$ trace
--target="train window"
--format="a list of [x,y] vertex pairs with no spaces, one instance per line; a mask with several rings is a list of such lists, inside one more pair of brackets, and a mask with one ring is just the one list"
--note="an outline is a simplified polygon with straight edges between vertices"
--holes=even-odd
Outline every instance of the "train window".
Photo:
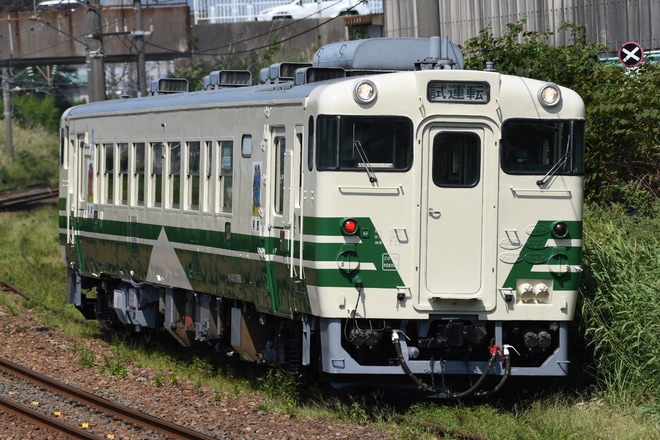
[[188,142],[188,160],[187,165],[188,169],[187,174],[187,209],[198,210],[199,208],[200,182],[200,141]]
[[313,170],[313,157],[314,157],[313,153],[314,149],[313,150],[314,142],[314,120],[311,115],[309,118],[308,128],[307,161],[308,170],[311,171]]
[[207,212],[213,209],[214,191],[212,178],[213,176],[213,143],[210,141],[204,141],[205,159],[205,168],[206,178],[204,182],[204,189],[203,193],[204,201],[202,209]]
[[110,204],[114,203],[114,144],[103,144],[103,147],[105,154],[104,183],[106,191],[105,192],[105,198],[104,202]]
[[90,155],[85,158],[86,162],[85,168],[86,172],[85,180],[86,184],[83,189],[81,185],[81,191],[86,190],[86,199],[87,203],[94,203],[94,182],[95,184],[94,175],[94,158]]
[[584,121],[556,121],[516,119],[505,121],[502,127],[501,152],[500,158],[502,170],[510,174],[526,174],[537,175],[549,173],[558,174],[583,174]]
[[218,205],[222,207],[223,212],[232,212],[233,170],[233,141],[219,141],[220,157],[221,157],[220,164],[219,186],[217,189],[218,193],[221,198]]
[[279,136],[275,138],[275,174],[276,172],[275,181],[275,203],[274,207],[277,214],[282,214],[284,205],[284,184],[285,162],[286,142],[284,137]]
[[120,196],[120,203],[127,206],[128,200],[128,189],[129,171],[128,143],[120,143],[117,145],[119,156],[119,175],[118,184],[120,187],[118,193]]
[[252,142],[252,136],[250,135],[243,135],[242,140],[241,153],[242,151],[242,157],[246,158],[250,158],[252,154],[253,145]]
[[316,165],[319,170],[339,170],[358,171],[371,170],[404,171],[411,167],[413,154],[413,136],[412,123],[409,119],[401,117],[328,116],[323,115],[318,117],[316,135],[317,143],[316,154]]
[[181,179],[181,142],[168,142],[168,161],[169,169],[168,176],[169,202],[167,207],[176,209],[180,207]]
[[135,160],[133,172],[135,179],[134,192],[134,196],[138,206],[144,206],[144,202],[145,182],[144,178],[145,172],[145,143],[136,143],[133,144]]
[[82,165],[80,171],[81,172],[80,179],[84,184],[79,185],[79,200],[89,203],[94,203],[94,164],[93,149],[86,148],[85,138],[80,136],[78,137],[80,149],[82,156]]
[[479,181],[480,173],[480,139],[477,134],[469,132],[443,132],[436,135],[433,142],[432,175],[434,184],[440,187],[475,187]]
[[[66,153],[65,144],[65,139],[67,138],[65,134],[65,130],[61,128],[60,133],[60,164],[63,168],[64,169],[68,169],[68,165],[65,159],[65,151]],[[68,127],[67,130],[68,132]]]
[[151,143],[151,165],[150,188],[150,196],[149,205],[155,207],[162,207],[162,198],[163,182],[162,178],[163,172],[163,144],[159,142]]
[[207,141],[205,142],[206,154],[206,174],[207,178],[211,178],[213,171],[213,164],[212,147],[212,143],[211,141]]

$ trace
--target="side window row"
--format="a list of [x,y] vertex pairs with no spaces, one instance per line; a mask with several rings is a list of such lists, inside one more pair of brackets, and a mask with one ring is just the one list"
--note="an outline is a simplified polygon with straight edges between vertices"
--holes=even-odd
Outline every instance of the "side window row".
[[233,179],[233,160],[234,140],[224,140],[214,141],[206,140],[201,141],[142,142],[128,143],[99,143],[94,145],[94,149],[85,166],[87,182],[84,195],[87,201],[93,203],[148,207],[209,212],[232,213]]

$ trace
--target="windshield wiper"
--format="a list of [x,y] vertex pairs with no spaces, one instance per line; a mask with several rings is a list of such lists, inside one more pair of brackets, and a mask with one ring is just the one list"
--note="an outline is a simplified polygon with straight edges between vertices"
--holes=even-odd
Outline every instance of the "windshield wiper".
[[566,163],[571,155],[572,148],[571,147],[573,127],[573,121],[570,121],[570,127],[567,140],[566,149],[564,153],[560,158],[548,171],[543,177],[543,178],[536,181],[536,184],[540,187],[545,185],[550,177],[553,177]]
[[352,142],[353,148],[354,153],[357,149],[358,154],[368,176],[371,183],[377,183],[377,178],[371,168],[369,159],[367,157],[366,153],[363,148],[359,140],[355,140],[355,125],[353,125],[353,138]]

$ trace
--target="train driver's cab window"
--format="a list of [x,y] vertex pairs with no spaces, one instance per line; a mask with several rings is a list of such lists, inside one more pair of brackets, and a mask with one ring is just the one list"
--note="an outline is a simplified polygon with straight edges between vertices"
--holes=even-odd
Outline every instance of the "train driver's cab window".
[[323,115],[318,117],[316,134],[317,146],[316,162],[318,170],[365,171],[405,171],[411,166],[413,154],[413,133],[412,122],[405,117],[338,116]]
[[470,132],[441,132],[434,137],[432,155],[432,178],[435,185],[439,187],[473,187],[477,185],[480,179],[480,149],[481,143],[478,135]]
[[307,162],[308,170],[312,172],[313,166],[313,161],[314,153],[313,155],[314,137],[314,119],[310,115],[308,125],[308,133],[307,158]]
[[554,121],[517,119],[505,121],[502,128],[501,151],[500,158],[502,170],[509,174],[521,174],[536,175],[549,173],[562,175],[583,173],[584,127],[584,121]]

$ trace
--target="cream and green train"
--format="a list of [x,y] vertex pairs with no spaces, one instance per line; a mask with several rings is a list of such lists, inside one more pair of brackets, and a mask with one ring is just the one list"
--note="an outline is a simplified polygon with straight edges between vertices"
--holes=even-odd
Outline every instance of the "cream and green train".
[[[554,84],[497,73],[492,67],[482,71],[463,71],[460,50],[446,39],[385,38],[335,43],[319,49],[311,63],[281,63],[264,70],[259,85],[252,86],[248,71],[216,71],[207,78],[205,91],[166,93],[164,80],[149,97],[92,103],[68,109],[61,119],[60,238],[69,275],[68,298],[88,318],[150,334],[162,328],[183,344],[209,343],[250,361],[274,363],[299,376],[317,376],[339,388],[365,385],[376,389],[398,387],[440,398],[485,395],[500,388],[508,376],[559,376],[567,374],[568,324],[574,316],[581,260],[584,105],[577,93]],[[450,385],[461,377],[473,385]]]

